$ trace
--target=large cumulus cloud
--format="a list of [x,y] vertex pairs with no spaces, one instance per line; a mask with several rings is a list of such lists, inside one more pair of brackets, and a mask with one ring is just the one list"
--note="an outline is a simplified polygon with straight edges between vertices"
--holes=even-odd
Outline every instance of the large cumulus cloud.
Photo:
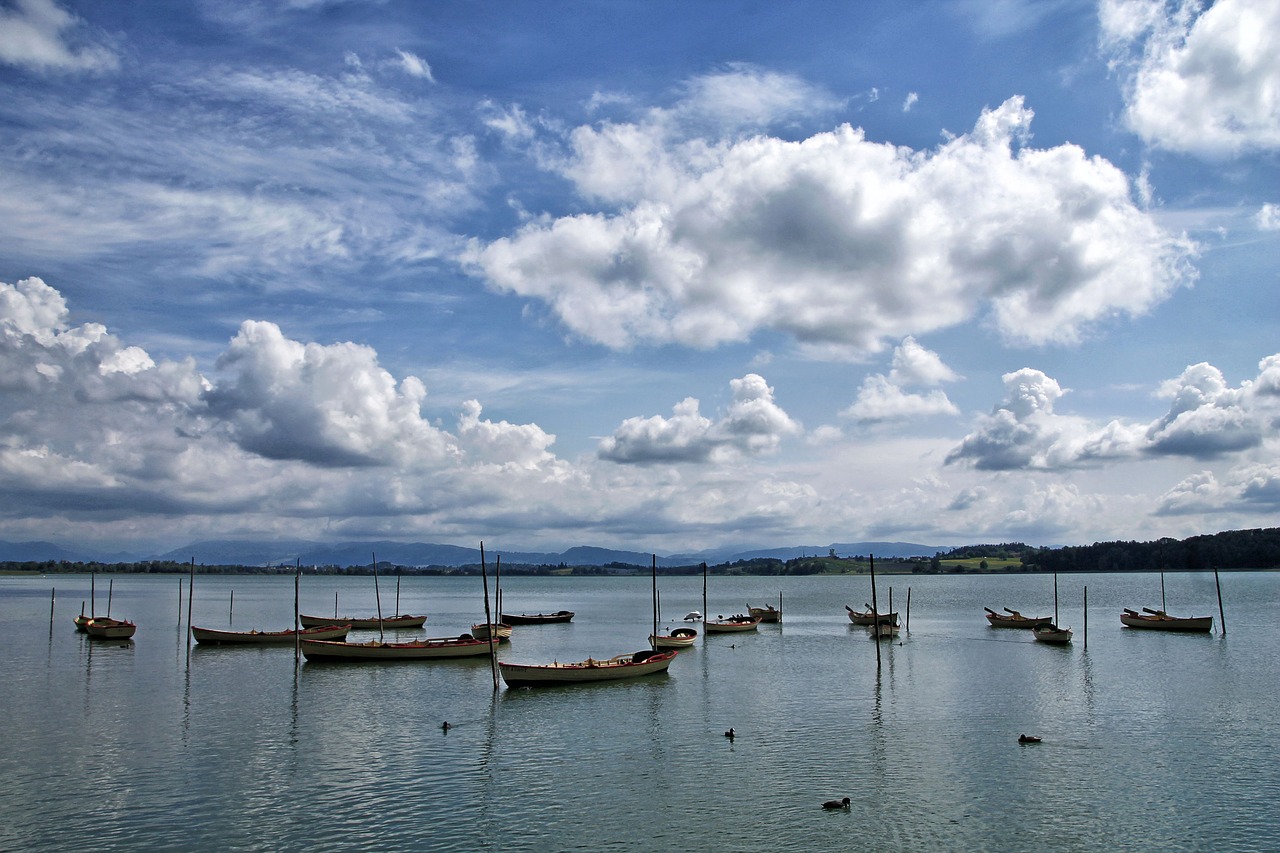
[[691,396],[675,406],[671,419],[660,416],[628,418],[612,434],[601,442],[598,451],[599,457],[613,462],[639,464],[686,462],[701,463],[722,459],[727,455],[753,455],[775,451],[784,436],[798,433],[801,428],[773,399],[773,390],[757,373],[731,380],[733,399],[722,418],[714,421],[701,414],[699,401]]
[[1262,448],[1280,423],[1280,354],[1261,359],[1258,376],[1232,388],[1219,369],[1205,362],[1187,367],[1180,376],[1160,384],[1155,396],[1169,400],[1168,410],[1152,422],[1113,420],[1105,424],[1055,412],[1055,405],[1067,392],[1041,371],[1027,368],[1004,375],[1006,397],[949,454],[946,462],[970,465],[981,470],[1061,470],[1089,467],[1108,461],[1168,457],[1215,460]]
[[588,199],[605,207],[595,212],[535,219],[508,237],[473,246],[466,260],[495,288],[543,301],[564,325],[584,338],[620,349],[648,341],[706,347],[748,338],[763,328],[784,331],[805,347],[830,354],[875,351],[886,337],[900,338],[987,317],[1007,340],[1022,344],[1077,341],[1089,325],[1120,314],[1141,314],[1191,278],[1188,243],[1163,229],[1132,201],[1130,183],[1117,167],[1070,144],[1040,150],[1027,146],[1033,112],[1017,96],[982,113],[973,130],[926,152],[873,142],[849,125],[794,141],[770,136],[696,136],[668,112],[633,123],[578,127],[571,135],[571,156],[557,166]]
[[1280,5],[1271,0],[1219,0],[1209,5],[1196,0],[1103,0],[1099,9],[1104,45],[1121,53],[1126,76],[1126,120],[1130,128],[1156,147],[1207,155],[1225,155],[1280,148]]

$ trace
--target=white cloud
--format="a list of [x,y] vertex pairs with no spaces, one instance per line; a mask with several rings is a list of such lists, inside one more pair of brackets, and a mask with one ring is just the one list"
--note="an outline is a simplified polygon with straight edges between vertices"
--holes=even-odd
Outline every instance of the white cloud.
[[1262,206],[1255,216],[1255,221],[1259,230],[1268,231],[1280,231],[1280,207],[1272,203],[1267,203]]
[[955,380],[959,377],[932,351],[922,346],[912,337],[908,336],[894,351],[891,370],[888,376],[874,374],[867,377],[859,389],[855,402],[840,413],[844,416],[867,422],[920,418],[938,415],[955,415],[960,412],[941,389],[920,394],[904,390],[912,386],[934,386]]
[[913,107],[919,100],[918,92],[909,92],[904,101],[902,107],[902,111],[905,113],[910,112]]
[[773,391],[758,374],[749,374],[729,382],[733,392],[733,400],[722,417],[714,422],[700,413],[700,401],[690,396],[675,406],[672,417],[629,418],[598,446],[598,457],[612,462],[638,464],[687,462],[702,463],[724,459],[727,455],[754,455],[775,451],[783,437],[800,432],[801,427],[774,402]]
[[620,206],[616,213],[598,212],[531,221],[510,237],[474,246],[465,259],[496,288],[544,301],[566,327],[582,337],[618,349],[649,341],[710,348],[769,328],[787,333],[815,352],[853,354],[879,350],[884,339],[947,328],[986,313],[1008,341],[1024,344],[1078,341],[1089,326],[1118,315],[1144,313],[1194,276],[1188,262],[1192,249],[1133,204],[1129,182],[1116,167],[1069,144],[1041,150],[1017,146],[1027,137],[1032,115],[1017,97],[981,115],[973,131],[926,153],[867,141],[862,132],[847,126],[795,142],[764,136],[735,139],[685,138],[670,127],[670,113],[658,121],[576,128],[570,136],[574,155],[560,167],[587,198]]
[[1205,7],[1197,0],[1102,0],[1099,8],[1103,45],[1111,50],[1135,50],[1126,60],[1126,120],[1130,128],[1151,144],[1166,149],[1214,156],[1280,148],[1280,13],[1280,5],[1271,0],[1221,0]]
[[1105,460],[1131,460],[1176,457],[1209,460],[1234,456],[1263,447],[1280,417],[1280,354],[1261,359],[1258,376],[1232,389],[1217,368],[1205,363],[1189,366],[1179,377],[1162,383],[1157,396],[1170,400],[1168,412],[1150,423],[1114,421],[1101,425],[1076,417],[1057,414],[1053,407],[1065,393],[1051,377],[1029,367],[1003,376],[1008,396],[947,456],[947,463],[965,463],[981,470],[1056,470],[1091,467]]
[[0,62],[33,70],[62,72],[83,71],[97,72],[115,70],[119,63],[116,54],[99,35],[90,33],[82,20],[63,9],[53,0],[15,0],[11,9],[0,8]]
[[326,345],[300,343],[284,337],[279,328],[270,322],[245,321],[218,362],[219,370],[232,374],[205,395],[212,413],[228,423],[233,440],[246,450],[268,458],[302,460],[316,465],[339,467],[370,465],[422,466],[443,464],[458,451],[452,438],[421,419],[420,406],[427,393],[420,380],[410,376],[398,383],[377,364],[376,355],[370,348],[349,343]]
[[430,65],[423,59],[412,52],[396,49],[397,56],[396,65],[405,73],[412,77],[424,79],[434,83],[435,81]]

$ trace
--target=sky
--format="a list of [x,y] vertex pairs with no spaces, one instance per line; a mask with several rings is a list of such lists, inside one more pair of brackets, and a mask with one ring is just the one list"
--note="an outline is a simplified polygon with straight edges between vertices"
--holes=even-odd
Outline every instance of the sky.
[[931,0],[927,2],[486,2],[386,0],[0,0],[0,539],[123,550],[166,549],[205,539],[402,540],[528,551],[587,545],[661,552],[847,542],[1089,544],[1274,526],[1280,492],[1280,5],[1271,0]]

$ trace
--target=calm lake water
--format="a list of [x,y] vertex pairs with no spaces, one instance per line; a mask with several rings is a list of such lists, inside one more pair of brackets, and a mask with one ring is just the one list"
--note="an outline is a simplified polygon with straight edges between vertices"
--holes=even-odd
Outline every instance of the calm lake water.
[[[189,647],[177,576],[115,576],[110,612],[140,625],[131,643],[90,641],[71,626],[90,590],[89,576],[0,577],[0,620],[9,627],[1,659],[0,850],[377,850],[728,851],[897,850],[1280,850],[1280,703],[1280,574],[1223,573],[1221,579],[1228,634],[1222,637],[1213,574],[1166,574],[1167,610],[1178,615],[1214,615],[1212,636],[1138,632],[1120,627],[1120,609],[1161,606],[1158,575],[1059,576],[1060,623],[1077,631],[1065,649],[1033,642],[1027,631],[989,629],[982,607],[1052,614],[1052,576],[885,576],[878,592],[904,614],[910,586],[910,632],[880,648],[846,619],[844,604],[859,608],[872,597],[866,577],[711,578],[708,612],[727,615],[783,597],[785,621],[752,634],[705,637],[673,663],[667,675],[627,682],[535,690],[494,689],[488,659],[367,665],[295,663],[293,648]],[[521,663],[601,658],[646,647],[651,620],[651,580],[642,578],[503,578],[506,611],[576,610],[568,625],[519,627],[499,657]],[[276,630],[292,626],[294,585],[292,577],[200,577],[196,578],[193,623],[207,627]],[[405,577],[400,584],[400,611],[429,615],[425,636],[457,635],[484,617],[480,579]],[[302,611],[349,615],[375,612],[372,578],[303,577]],[[662,579],[663,615],[677,619],[702,605],[702,578]],[[380,580],[384,614],[395,610],[395,578]],[[823,812],[820,802],[847,795],[850,811]],[[97,578],[98,610],[105,610],[108,579]],[[1042,736],[1038,745],[1017,744],[1022,732]],[[49,594],[58,588],[52,627]]]

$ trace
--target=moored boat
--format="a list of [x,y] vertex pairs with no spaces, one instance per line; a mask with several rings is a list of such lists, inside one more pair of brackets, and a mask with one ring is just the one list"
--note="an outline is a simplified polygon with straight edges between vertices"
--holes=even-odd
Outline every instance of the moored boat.
[[776,623],[781,621],[781,611],[775,608],[771,605],[766,604],[764,607],[753,607],[748,604],[748,612],[751,617],[757,619],[762,623]]
[[364,643],[355,643],[321,640],[304,640],[301,644],[301,651],[308,661],[405,661],[443,659],[476,656],[488,654],[491,646],[488,640],[478,639],[470,634],[463,634],[457,637],[440,638],[403,642],[372,641]]
[[718,633],[731,633],[753,631],[759,626],[760,620],[747,615],[737,614],[726,619],[722,618],[714,621],[710,620],[703,620],[704,630],[707,634]]
[[665,672],[677,654],[676,650],[658,650],[647,649],[629,654],[624,654],[603,660],[591,658],[578,663],[520,664],[498,661],[498,667],[507,686],[513,688],[572,684],[625,679]]
[[96,617],[88,620],[85,625],[85,630],[90,637],[97,639],[129,639],[136,633],[136,624],[130,621],[114,619],[106,617]]
[[198,644],[226,644],[279,645],[294,644],[298,639],[341,640],[347,636],[351,626],[330,624],[323,626],[296,630],[290,629],[279,631],[231,631],[191,626],[191,634]]
[[692,628],[682,626],[673,629],[666,634],[655,634],[650,636],[650,642],[657,648],[679,649],[693,646],[699,633]]
[[512,625],[502,622],[497,623],[476,623],[471,626],[471,633],[476,639],[487,641],[492,633],[499,643],[510,642],[513,632]]
[[329,626],[342,624],[354,629],[377,630],[381,628],[385,630],[396,629],[414,629],[422,627],[427,619],[425,615],[411,615],[403,614],[386,617],[380,620],[376,617],[323,617],[311,615],[299,614],[299,620],[302,627],[307,628]]
[[500,613],[501,622],[511,626],[518,625],[528,625],[562,623],[571,621],[575,613],[567,610],[561,610],[554,613],[524,614]]
[[1142,613],[1126,608],[1120,617],[1123,626],[1133,628],[1169,631],[1206,633],[1212,631],[1213,617],[1173,617],[1161,610],[1152,610],[1144,607]]
[[989,608],[984,608],[986,612],[986,617],[992,627],[1003,628],[1033,628],[1039,625],[1051,624],[1053,620],[1052,616],[1038,617],[1028,617],[1015,610],[1005,607],[1006,615],[998,614]]
[[898,612],[894,612],[877,614],[868,603],[865,611],[857,611],[846,604],[845,606],[850,622],[856,625],[869,626],[877,622],[898,626]]
[[1052,644],[1065,644],[1071,642],[1073,634],[1072,630],[1068,628],[1062,628],[1052,623],[1038,625],[1032,628],[1034,640]]

